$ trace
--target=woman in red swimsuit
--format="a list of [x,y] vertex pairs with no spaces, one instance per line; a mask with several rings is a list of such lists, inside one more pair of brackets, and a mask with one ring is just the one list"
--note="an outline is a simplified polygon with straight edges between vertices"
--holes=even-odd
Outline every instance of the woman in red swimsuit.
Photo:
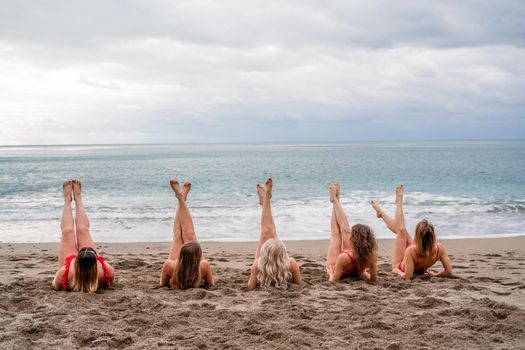
[[339,184],[329,184],[330,196],[330,200],[333,205],[331,224],[331,238],[327,253],[327,270],[330,282],[336,282],[343,278],[350,276],[358,276],[362,278],[367,282],[372,283],[376,282],[378,273],[377,266],[377,244],[373,232],[367,225],[357,224],[350,228],[348,220],[339,201],[340,192],[340,188]]
[[[423,274],[439,277],[453,277],[452,268],[450,260],[443,245],[437,242],[433,226],[426,220],[421,221],[416,225],[415,240],[410,236],[405,226],[403,208],[403,187],[401,184],[396,190],[396,209],[395,220],[382,211],[380,207],[373,201],[370,203],[376,212],[378,218],[381,218],[392,232],[396,233],[392,256],[392,264],[393,272],[409,280],[413,277],[414,273]],[[434,273],[430,268],[439,260],[443,264],[444,270],[438,273]]]
[[195,288],[214,285],[214,280],[211,267],[207,260],[204,259],[201,247],[197,240],[191,215],[186,204],[187,197],[191,187],[191,183],[185,183],[181,191],[179,183],[175,180],[170,180],[170,185],[175,194],[178,201],[178,207],[174,218],[173,235],[173,240],[169,257],[164,264],[161,271],[160,285],[183,289]]
[[[81,182],[77,180],[70,180],[63,183],[64,201],[64,207],[61,220],[61,229],[62,233],[59,248],[59,268],[52,283],[53,288],[57,290],[70,291],[95,292],[100,288],[109,288],[113,283],[115,273],[112,267],[104,261],[102,257],[97,254],[95,244],[90,236],[89,223],[81,198]],[[76,209],[76,217],[74,221],[73,217],[71,202],[74,198]]]

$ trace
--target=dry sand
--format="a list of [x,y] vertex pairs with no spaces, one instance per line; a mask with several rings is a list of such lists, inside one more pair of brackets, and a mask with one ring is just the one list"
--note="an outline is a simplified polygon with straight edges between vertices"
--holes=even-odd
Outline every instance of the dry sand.
[[318,348],[437,349],[494,349],[525,348],[525,237],[511,238],[454,240],[442,241],[451,255],[454,269],[460,279],[418,278],[409,282],[391,274],[389,260],[393,240],[380,240],[380,280],[375,286],[356,279],[348,279],[336,284],[327,282],[324,264],[327,241],[296,241],[287,243],[290,253],[300,262],[304,283],[284,291],[261,289],[249,293],[245,287],[256,243],[203,243],[206,257],[211,261],[217,280],[217,287],[181,291],[158,287],[159,272],[169,250],[169,243],[99,244],[99,250],[118,272],[115,289],[92,294],[56,292],[49,287],[57,267],[57,244],[0,244],[0,271],[2,279],[0,286],[0,349],[59,348],[129,348],[270,349]]

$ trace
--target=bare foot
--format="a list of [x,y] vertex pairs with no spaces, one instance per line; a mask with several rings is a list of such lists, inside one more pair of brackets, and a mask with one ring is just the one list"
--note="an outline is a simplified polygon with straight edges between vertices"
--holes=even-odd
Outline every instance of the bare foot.
[[64,200],[67,202],[71,202],[72,200],[72,189],[73,189],[71,180],[68,180],[63,182],[63,186]]
[[272,193],[273,181],[271,178],[268,178],[265,183],[265,187],[266,195],[267,198],[271,198],[272,197]]
[[333,184],[336,186],[336,196],[337,200],[340,200],[340,184],[338,183]]
[[370,203],[373,208],[376,212],[377,219],[378,218],[382,218],[382,214],[383,214],[382,210],[376,202],[372,200]]
[[329,186],[330,198],[330,202],[334,203],[336,201],[334,200],[339,200],[338,195],[337,197],[338,188],[337,184],[333,183],[330,183]]
[[402,204],[403,200],[403,194],[404,192],[403,185],[399,185],[396,189],[396,203]]
[[73,192],[74,200],[77,201],[81,200],[81,183],[79,180],[73,179],[72,182]]
[[257,192],[259,200],[260,205],[263,205],[264,201],[264,197],[266,193],[265,189],[259,184],[257,184],[256,187]]
[[190,192],[191,188],[191,183],[187,182],[185,183],[184,184],[181,193],[183,195],[185,202],[187,199],[188,193]]
[[177,198],[181,197],[183,198],[181,193],[180,190],[180,186],[178,181],[174,179],[171,179],[169,183]]

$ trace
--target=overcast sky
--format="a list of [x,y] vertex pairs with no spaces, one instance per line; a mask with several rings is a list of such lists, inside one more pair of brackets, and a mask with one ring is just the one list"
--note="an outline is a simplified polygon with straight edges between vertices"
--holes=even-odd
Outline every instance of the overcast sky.
[[245,1],[16,1],[0,0],[0,144],[123,143],[156,142],[329,141],[403,139],[525,138],[525,1]]

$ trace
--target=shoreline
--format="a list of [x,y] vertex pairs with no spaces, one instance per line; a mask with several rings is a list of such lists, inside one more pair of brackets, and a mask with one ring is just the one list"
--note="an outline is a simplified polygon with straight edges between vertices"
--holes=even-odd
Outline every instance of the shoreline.
[[[479,238],[475,237],[461,238],[452,238],[438,239],[438,242],[443,243],[449,252],[448,254],[476,252],[480,250],[488,250],[502,252],[506,250],[520,250],[525,251],[525,235],[517,236],[493,237],[487,237]],[[139,253],[141,248],[152,247],[162,253],[162,249],[166,249],[168,254],[171,241],[165,241],[123,242],[117,241],[115,242],[95,242],[100,248],[119,249],[128,247],[132,249],[133,253]],[[283,239],[289,251],[293,255],[294,249],[305,250],[311,253],[320,253],[328,247],[329,239],[317,239],[289,240]],[[257,245],[258,241],[214,241],[198,240],[204,249],[210,249],[214,250],[226,246],[231,246],[232,250],[239,250],[248,253],[250,248],[254,251]],[[10,247],[16,247],[16,251],[25,252],[32,247],[39,246],[44,247],[48,250],[54,248],[58,250],[59,242],[0,242],[0,255],[3,249]],[[377,240],[380,255],[387,254],[391,251],[394,238],[389,239],[385,238],[378,238]]]

